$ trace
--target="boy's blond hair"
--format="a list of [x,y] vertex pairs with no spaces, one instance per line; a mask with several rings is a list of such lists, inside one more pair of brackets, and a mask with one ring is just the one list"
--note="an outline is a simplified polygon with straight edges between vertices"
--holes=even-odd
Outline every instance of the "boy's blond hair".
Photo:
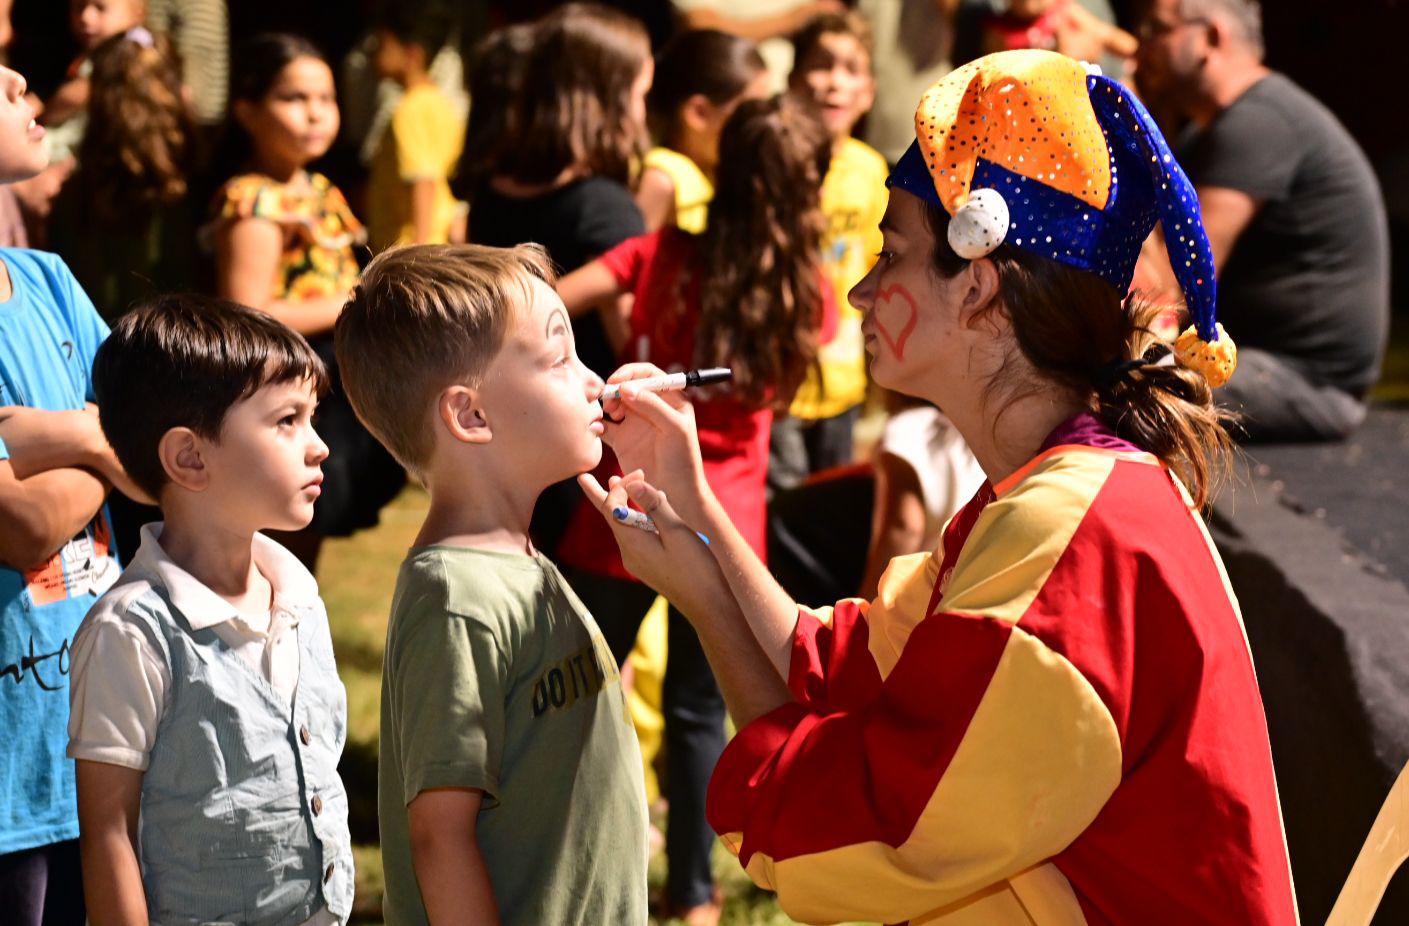
[[532,299],[532,279],[554,285],[555,274],[544,248],[530,243],[511,248],[438,244],[392,248],[380,254],[367,266],[340,315],[335,328],[335,346],[344,391],[362,422],[406,469],[419,478],[430,458],[433,441],[428,419],[431,404],[442,389],[457,383],[476,387],[502,346],[517,308]]

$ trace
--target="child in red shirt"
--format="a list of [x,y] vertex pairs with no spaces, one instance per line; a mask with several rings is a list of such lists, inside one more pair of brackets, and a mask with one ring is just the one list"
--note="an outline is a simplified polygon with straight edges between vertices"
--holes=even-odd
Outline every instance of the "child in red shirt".
[[[817,115],[804,102],[782,97],[742,103],[722,130],[716,192],[704,232],[696,236],[672,226],[625,242],[558,282],[559,293],[573,316],[611,304],[626,292],[635,296],[624,326],[628,341],[616,347],[624,361],[648,361],[670,372],[699,367],[731,367],[733,383],[694,397],[705,476],[743,534],[761,557],[766,547],[765,484],[773,409],[786,408],[835,323],[835,306],[821,264],[820,242],[825,223],[820,207],[820,187],[828,166],[831,140]],[[684,911],[713,901],[708,854],[714,837],[703,816],[705,786],[723,745],[724,705],[694,632],[672,608],[664,689],[665,734],[671,819],[667,834],[670,904]],[[573,587],[595,617],[619,663],[624,662],[655,593],[634,580],[623,567],[611,531],[585,500],[572,518],[558,552]],[[609,451],[596,473],[601,483],[620,471]]]

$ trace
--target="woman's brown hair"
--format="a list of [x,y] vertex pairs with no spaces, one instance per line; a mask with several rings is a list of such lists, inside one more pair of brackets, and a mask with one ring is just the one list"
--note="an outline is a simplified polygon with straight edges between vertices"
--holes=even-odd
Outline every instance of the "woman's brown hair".
[[[1174,364],[1156,364],[1151,348],[1160,342],[1150,326],[1161,309],[1134,296],[1125,299],[1108,283],[1097,276],[1005,244],[988,256],[999,272],[1001,304],[1009,316],[1018,348],[1040,375],[1073,391],[1122,438],[1156,456],[1180,478],[1198,509],[1208,505],[1228,473],[1233,446],[1225,426],[1233,416],[1213,404],[1211,387],[1199,372]],[[940,207],[926,204],[928,225],[935,238],[934,266],[943,277],[951,278],[969,264],[947,245],[948,214]],[[1019,394],[1044,388],[1038,383],[1012,383],[1001,369],[994,384]]]
[[786,408],[815,360],[822,315],[821,239],[826,224],[820,206],[820,188],[830,160],[830,138],[811,105],[787,95],[742,103],[722,129],[715,195],[709,207],[707,226],[699,241],[700,313],[696,352],[699,366],[728,366],[734,369],[733,389],[740,400],[755,407]]
[[589,174],[628,183],[634,166],[645,149],[645,128],[630,115],[631,89],[650,56],[649,37],[639,21],[623,13],[592,3],[570,3],[545,17],[536,27],[534,45],[525,63],[512,141],[501,150],[513,153],[497,165],[501,174],[528,185],[550,183],[568,168],[579,164]]
[[193,150],[193,125],[184,97],[180,65],[167,38],[139,29],[107,39],[93,52],[87,130],[78,152],[80,168],[77,179],[100,224],[139,223],[156,210],[186,197]]

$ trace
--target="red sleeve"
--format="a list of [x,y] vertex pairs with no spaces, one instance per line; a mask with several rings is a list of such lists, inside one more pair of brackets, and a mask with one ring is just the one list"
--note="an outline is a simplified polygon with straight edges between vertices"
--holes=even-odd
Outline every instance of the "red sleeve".
[[798,702],[812,709],[824,711],[860,708],[875,698],[881,685],[880,673],[869,651],[869,625],[865,617],[870,603],[858,600],[846,600],[829,609],[815,610],[801,607],[793,638],[788,685]]
[[635,292],[643,268],[648,265],[653,258],[659,244],[659,232],[626,239],[603,254],[598,260],[612,273],[618,284],[626,291]]

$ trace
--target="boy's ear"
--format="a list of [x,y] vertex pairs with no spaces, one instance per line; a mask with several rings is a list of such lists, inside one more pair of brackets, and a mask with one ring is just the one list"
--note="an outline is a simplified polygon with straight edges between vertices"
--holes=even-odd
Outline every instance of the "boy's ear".
[[160,440],[157,448],[159,459],[168,478],[172,483],[192,492],[199,492],[208,487],[210,475],[202,455],[203,442],[195,432],[185,427],[176,427],[167,431]]
[[454,439],[463,443],[484,444],[492,440],[492,432],[485,412],[474,389],[463,385],[453,385],[442,391],[437,400],[437,416]]

